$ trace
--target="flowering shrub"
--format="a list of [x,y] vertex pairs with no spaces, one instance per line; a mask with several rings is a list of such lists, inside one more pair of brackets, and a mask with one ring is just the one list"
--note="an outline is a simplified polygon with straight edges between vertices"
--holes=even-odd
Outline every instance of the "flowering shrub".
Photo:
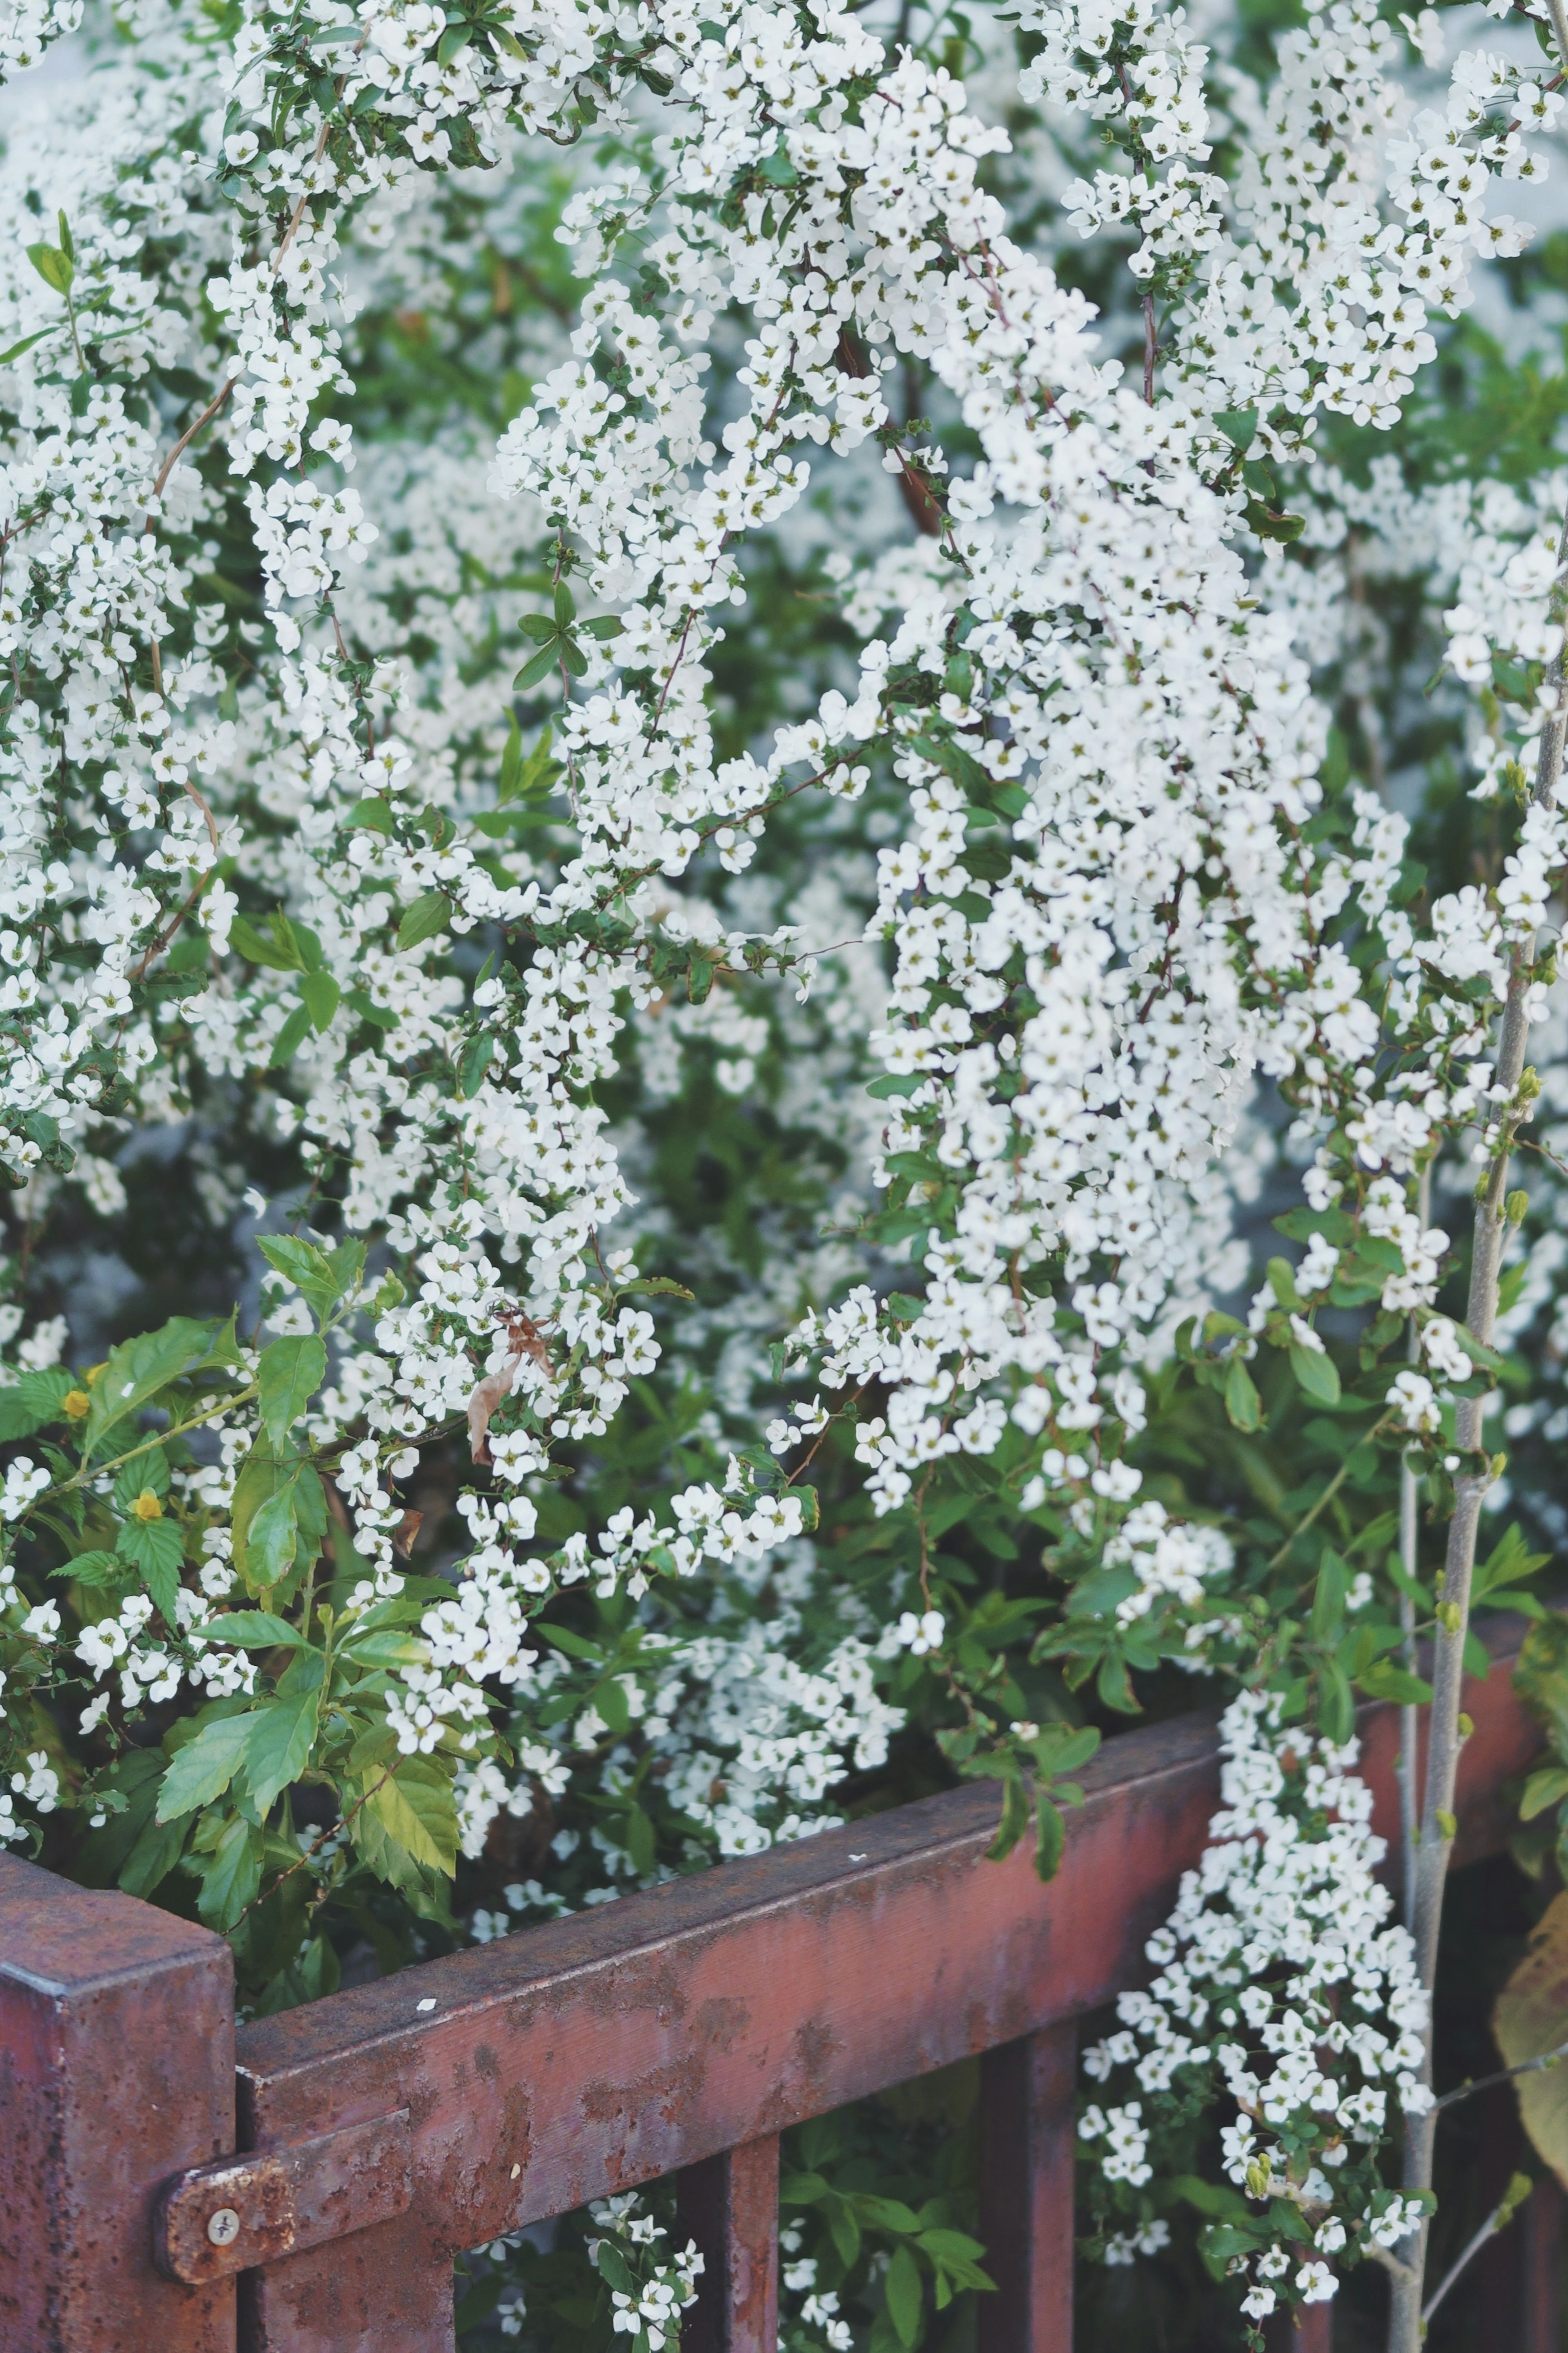
[[[987,20],[754,5],[129,1],[119,16],[25,7],[0,43],[10,74],[72,43],[0,164],[4,900],[0,1115],[13,1242],[0,1320],[0,1840],[222,1929],[253,2010],[826,1826],[854,1805],[981,1774],[1002,1781],[998,1853],[1029,1832],[1050,1876],[1077,1769],[1119,1716],[1237,1691],[1217,1841],[1090,2069],[1095,2248],[1116,2273],[1173,2242],[1156,2167],[1193,2149],[1247,2327],[1370,2255],[1393,2277],[1392,2353],[1417,2344],[1434,2182],[1430,2016],[1473,1606],[1521,1605],[1563,1515],[1544,1472],[1559,1437],[1561,1016],[1546,927],[1564,871],[1562,383],[1464,320],[1563,276],[1561,248],[1496,208],[1497,184],[1545,176],[1568,27],[1530,1],[1443,71],[1449,25],[1340,0],[1272,25],[1118,0]],[[984,2279],[961,2178],[894,2195],[848,2154],[795,2222],[800,2342],[910,2347]],[[1405,1925],[1390,1926],[1352,1751],[1357,1697],[1432,1708],[1425,1790],[1406,1739]],[[581,2325],[665,2342],[692,2279],[610,2251]],[[1479,1547],[1480,1519],[1512,1495],[1522,1523]]]

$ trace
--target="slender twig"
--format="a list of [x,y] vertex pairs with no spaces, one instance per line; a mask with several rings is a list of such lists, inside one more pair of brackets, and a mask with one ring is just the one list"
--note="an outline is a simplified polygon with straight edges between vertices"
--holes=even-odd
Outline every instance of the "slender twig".
[[1447,2294],[1477,2253],[1509,2224],[1533,2185],[1527,2185],[1522,2197],[1511,2200],[1507,2196],[1470,2239],[1421,2311],[1420,2323],[1423,2332]]
[[[1431,2004],[1447,1877],[1452,1849],[1464,1665],[1480,1511],[1494,1475],[1483,1445],[1486,1396],[1459,1398],[1455,1411],[1455,1451],[1458,1458],[1436,1632],[1425,1793],[1417,1855],[1413,1926],[1419,1979],[1429,1994],[1421,2081],[1432,2083],[1434,2029]],[[1496,1098],[1502,1106],[1489,1166],[1478,1190],[1466,1325],[1483,1348],[1491,1345],[1498,1312],[1510,1161],[1516,1130],[1531,1108],[1523,1090],[1534,935],[1514,944],[1503,1008],[1495,1074]],[[1558,546],[1558,583],[1552,604],[1559,641],[1544,681],[1552,698],[1542,729],[1532,798],[1534,806],[1551,810],[1556,804],[1568,726],[1568,598],[1562,574],[1568,558],[1568,520],[1565,514]],[[1435,2142],[1435,2111],[1406,2118],[1404,2187],[1407,2195],[1431,2189]],[[1424,2327],[1419,2285],[1405,2284],[1392,2297],[1387,2353],[1419,2353]],[[1568,58],[1568,23],[1562,0],[1549,0],[1563,54]],[[1424,2279],[1430,2225],[1425,2220],[1417,2230],[1415,2266]]]
[[1435,2105],[1434,2115],[1477,2094],[1528,2073],[1551,2070],[1568,2058],[1568,2041],[1564,2041],[1552,2050],[1529,2060],[1488,2074],[1479,2079],[1469,2079],[1438,2098]]
[[[1413,1930],[1415,1918],[1420,1808],[1419,1738],[1420,1716],[1418,1704],[1402,1707],[1399,1769],[1405,1923]],[[1419,1559],[1417,1476],[1406,1451],[1401,1457],[1400,1489],[1400,1558],[1408,1588],[1416,1582]],[[1405,1588],[1400,1595],[1401,1649],[1407,1672],[1415,1672],[1415,1604],[1414,1592]],[[1418,1216],[1423,1235],[1430,1223],[1432,1172],[1430,1164],[1421,1171],[1418,1190]],[[1419,1361],[1420,1330],[1413,1315],[1408,1331],[1407,1356],[1412,1364]]]
[[360,1810],[392,1777],[393,1768],[389,1767],[380,1779],[364,1791],[353,1807],[335,1822],[330,1825],[264,1893],[260,1893],[243,1909],[226,1933],[231,1936],[250,1913],[278,1891],[285,1882],[304,1866],[339,1831],[347,1828]]

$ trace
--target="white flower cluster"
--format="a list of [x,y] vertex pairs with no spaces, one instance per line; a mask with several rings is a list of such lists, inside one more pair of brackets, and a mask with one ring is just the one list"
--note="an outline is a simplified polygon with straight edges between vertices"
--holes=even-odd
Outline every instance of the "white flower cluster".
[[[1120,2031],[1085,2053],[1085,2071],[1097,2084],[1127,2075],[1138,2096],[1085,2111],[1079,2131],[1096,2149],[1104,2182],[1135,2190],[1150,2180],[1163,2103],[1173,2116],[1199,2086],[1226,2096],[1235,2112],[1221,2136],[1226,2173],[1260,2211],[1255,2254],[1236,2256],[1232,2270],[1251,2274],[1243,2309],[1256,2319],[1273,2310],[1280,2292],[1309,2303],[1334,2294],[1335,2278],[1325,2260],[1370,2244],[1393,2248],[1420,2220],[1421,2207],[1384,2188],[1375,2162],[1400,2114],[1423,2114],[1433,2099],[1421,2076],[1428,2002],[1406,1929],[1389,1924],[1394,1900],[1374,1876],[1386,1843],[1370,1830],[1372,1793],[1354,1772],[1356,1743],[1337,1747],[1280,1725],[1279,1698],[1243,1693],[1222,1718],[1222,1800],[1200,1868],[1184,1874],[1177,1906],[1146,1947],[1156,1972],[1148,1988],[1119,1997]],[[1278,2216],[1287,2209],[1300,2227],[1280,2235]]]

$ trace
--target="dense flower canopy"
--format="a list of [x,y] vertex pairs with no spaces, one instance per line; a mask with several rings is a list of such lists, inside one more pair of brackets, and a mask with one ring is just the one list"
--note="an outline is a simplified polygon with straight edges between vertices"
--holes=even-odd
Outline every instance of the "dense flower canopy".
[[[1469,416],[1504,358],[1457,323],[1530,248],[1497,184],[1540,181],[1563,102],[1545,12],[1450,25],[1341,0],[1261,32],[1149,0],[1087,0],[953,31],[843,5],[132,2],[113,24],[74,1],[18,8],[0,47],[11,77],[67,56],[0,164],[3,898],[0,1147],[13,1188],[0,1392],[0,1834],[145,1894],[187,1888],[265,2007],[323,1990],[356,1938],[389,1957],[821,1829],[862,1788],[996,1772],[1048,1875],[1063,1838],[1052,1788],[1114,1715],[1223,1677],[1239,1790],[1099,2068],[1193,2108],[1229,2101],[1226,2169],[1261,2210],[1229,2248],[1252,2320],[1425,2230],[1428,2182],[1394,2179],[1397,2121],[1430,2110],[1429,1984],[1444,1842],[1420,1918],[1388,1926],[1350,1748],[1355,1694],[1417,1701],[1412,1640],[1430,1626],[1457,1694],[1479,1514],[1508,1495],[1486,1423],[1510,1341],[1554,1317],[1558,1196],[1506,1192],[1509,1153],[1554,1089],[1553,963],[1542,940],[1563,871],[1563,473],[1551,433],[1436,432],[1432,379]],[[1291,2087],[1197,2030],[1253,1904],[1271,1967],[1328,1905],[1361,2023],[1294,1978],[1258,2028]],[[1161,2248],[1140,2098],[1091,2107],[1110,2261]],[[1530,1432],[1556,1430],[1552,1352],[1514,1381],[1528,1515]],[[1390,1517],[1415,1491],[1449,1534],[1446,1587]],[[1284,2265],[1261,2116],[1316,2252]],[[626,2285],[616,2327],[653,2335],[677,2290]],[[167,1240],[155,1274],[133,1271],[156,1192]],[[1505,1589],[1528,1554],[1506,1537],[1480,1579]],[[801,2326],[851,2341],[830,2290]],[[1295,1249],[1252,1267],[1263,1215]],[[1366,2081],[1329,2079],[1324,2035]]]

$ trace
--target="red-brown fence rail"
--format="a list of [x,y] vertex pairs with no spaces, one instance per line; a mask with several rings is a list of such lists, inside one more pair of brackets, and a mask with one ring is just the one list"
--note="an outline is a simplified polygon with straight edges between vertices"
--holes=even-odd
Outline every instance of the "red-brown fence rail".
[[[1202,1848],[1219,1789],[1214,1717],[1195,1715],[1117,1737],[1087,1769],[1058,1876],[1042,1888],[1023,1847],[1001,1865],[983,1858],[998,1814],[994,1788],[965,1788],[235,2029],[228,1948],[216,1937],[127,1895],[86,1891],[0,1855],[0,2348],[18,2353],[445,2353],[453,2341],[453,2255],[595,2197],[679,2171],[683,2218],[706,2254],[704,2293],[683,2334],[683,2353],[772,2353],[776,2335],[778,2136],[784,2127],[964,2057],[981,2055],[981,2229],[998,2293],[980,2298],[980,2353],[1071,2353],[1075,2022],[1140,1977],[1144,1940]],[[1496,1852],[1509,1830],[1504,1788],[1539,1746],[1502,1659],[1466,1699],[1477,1726],[1460,1767],[1458,1862]],[[1396,1711],[1364,1712],[1364,1761],[1384,1831],[1395,1828]],[[1531,2343],[1520,2353],[1557,2353],[1539,2251]],[[1325,2307],[1315,2307],[1299,2353],[1328,2343]]]

